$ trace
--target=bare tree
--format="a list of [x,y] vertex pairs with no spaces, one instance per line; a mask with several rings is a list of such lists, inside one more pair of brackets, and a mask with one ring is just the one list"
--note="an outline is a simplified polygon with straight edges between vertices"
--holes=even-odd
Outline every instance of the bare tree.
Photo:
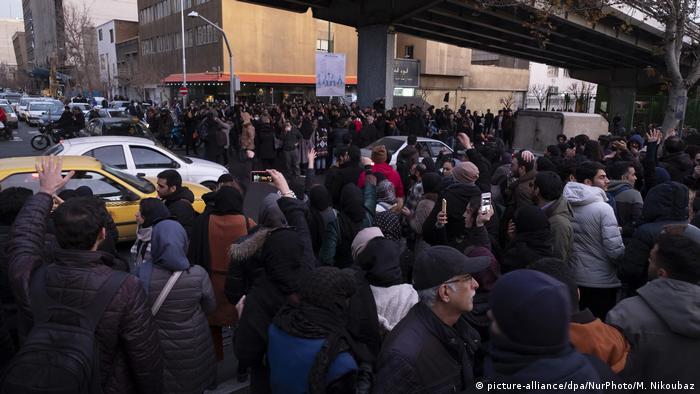
[[549,90],[549,87],[542,85],[537,84],[530,87],[528,93],[538,101],[539,106],[539,110],[542,110],[543,103],[544,103],[547,97],[547,94]]
[[505,96],[500,99],[500,104],[502,104],[505,109],[511,109],[511,106],[515,103],[515,99],[512,93],[511,93],[507,96]]
[[71,3],[64,2],[64,19],[65,41],[66,46],[65,50],[66,61],[71,69],[71,75],[74,87],[80,90],[92,90],[100,87],[98,66],[97,43],[95,29],[90,13],[90,8],[84,2],[80,8]]
[[574,96],[574,112],[587,112],[590,100],[595,90],[595,86],[589,83],[583,82],[579,85],[579,82],[574,82],[568,87],[567,92]]

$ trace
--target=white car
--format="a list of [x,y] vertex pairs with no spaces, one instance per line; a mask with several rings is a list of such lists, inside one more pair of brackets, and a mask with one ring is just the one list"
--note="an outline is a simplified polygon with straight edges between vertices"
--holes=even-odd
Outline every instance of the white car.
[[219,177],[229,171],[223,166],[203,159],[181,156],[146,138],[118,136],[96,136],[67,139],[51,147],[45,151],[44,155],[78,155],[94,157],[104,163],[112,166],[134,176],[155,178],[161,172],[168,169],[174,169],[178,171],[184,181],[201,184],[212,189],[216,184]]
[[27,107],[30,102],[38,101],[42,101],[44,99],[40,97],[22,97],[16,106],[16,111],[20,120],[27,121],[28,116],[27,111]]
[[[407,136],[388,136],[380,139],[361,149],[362,156],[367,157],[371,157],[371,151],[373,147],[383,145],[385,146],[391,158],[388,164],[395,168],[399,152],[407,146]],[[430,157],[434,159],[439,155],[441,151],[445,154],[452,154],[453,150],[447,145],[441,141],[422,137],[417,137],[417,148],[419,148],[420,162],[426,157]]]
[[26,121],[29,126],[34,126],[38,124],[40,119],[45,115],[58,114],[60,115],[63,111],[63,106],[61,102],[57,100],[43,100],[41,101],[35,101],[31,102],[27,105],[26,116]]
[[68,106],[72,109],[76,107],[80,109],[83,113],[86,117],[92,108],[89,104],[85,103],[69,103]]

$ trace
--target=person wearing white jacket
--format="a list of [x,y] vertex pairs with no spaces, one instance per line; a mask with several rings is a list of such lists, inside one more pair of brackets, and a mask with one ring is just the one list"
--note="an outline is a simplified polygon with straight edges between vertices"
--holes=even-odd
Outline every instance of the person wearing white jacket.
[[621,284],[617,276],[616,260],[624,256],[624,244],[613,209],[607,202],[605,190],[609,181],[605,172],[605,167],[598,163],[584,162],[576,169],[576,182],[566,183],[563,194],[571,205],[574,217],[572,222],[574,237],[569,262],[575,270],[580,292],[580,306],[589,308],[595,316],[604,319],[607,313],[616,303]]

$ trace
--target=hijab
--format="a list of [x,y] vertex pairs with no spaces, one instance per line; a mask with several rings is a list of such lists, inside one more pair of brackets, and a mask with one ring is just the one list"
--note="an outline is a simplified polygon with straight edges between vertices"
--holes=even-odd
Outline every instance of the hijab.
[[148,295],[150,281],[154,265],[172,272],[186,270],[191,266],[187,256],[188,239],[185,230],[180,223],[171,219],[166,219],[153,226],[151,238],[151,260],[143,264],[139,267],[137,276],[140,278],[146,292]]

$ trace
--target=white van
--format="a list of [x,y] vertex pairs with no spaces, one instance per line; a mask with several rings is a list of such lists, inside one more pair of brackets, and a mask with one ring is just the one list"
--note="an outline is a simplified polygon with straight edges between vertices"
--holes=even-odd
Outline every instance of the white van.
[[570,112],[521,110],[516,113],[513,148],[517,150],[526,149],[530,150],[534,153],[540,154],[546,151],[547,146],[557,144],[557,135],[563,134],[570,138],[583,133],[593,140],[597,140],[599,136],[609,134],[608,121],[600,115],[596,114]]

